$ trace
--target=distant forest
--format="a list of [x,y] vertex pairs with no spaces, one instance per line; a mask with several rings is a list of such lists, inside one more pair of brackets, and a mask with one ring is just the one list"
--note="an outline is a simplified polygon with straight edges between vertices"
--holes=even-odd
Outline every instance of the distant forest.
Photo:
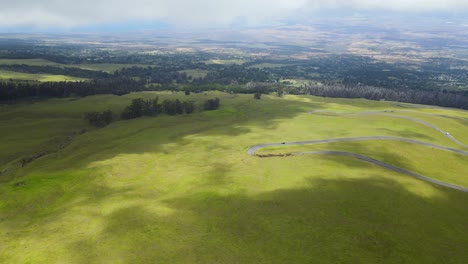
[[[282,60],[259,58],[248,60],[241,60],[234,56],[214,54],[202,52],[178,54],[162,54],[156,55],[121,52],[114,53],[91,48],[85,49],[81,46],[66,45],[54,47],[28,45],[15,43],[0,47],[0,59],[43,59],[56,63],[49,66],[21,65],[0,65],[0,70],[37,74],[63,75],[89,79],[81,82],[41,82],[22,80],[0,80],[0,101],[9,101],[32,97],[66,97],[108,94],[123,95],[131,92],[164,90],[196,92],[215,90],[233,93],[270,93],[274,92],[283,94],[310,94],[320,96],[350,98],[364,98],[374,100],[387,100],[468,109],[468,72],[460,62],[446,59],[434,59],[417,69],[400,64],[393,64],[375,61],[367,57],[347,55],[319,57],[305,60],[290,59]],[[76,66],[83,63],[104,64],[137,64],[141,66],[130,66],[111,72],[83,69]],[[235,61],[229,64],[209,63],[214,59]],[[302,80],[299,85],[284,80]],[[189,72],[201,72],[191,76]]]
[[126,78],[114,78],[110,79],[95,80],[87,82],[56,82],[34,83],[0,82],[0,101],[14,100],[31,97],[59,97],[86,96],[100,94],[108,94],[123,95],[131,92],[146,91],[160,91],[167,90],[178,91],[182,88],[186,91],[197,92],[216,90],[232,93],[240,93],[263,94],[275,92],[279,94],[287,93],[296,94],[306,94],[326,97],[349,98],[363,98],[373,100],[383,100],[450,107],[464,109],[468,109],[468,97],[458,94],[453,94],[445,92],[435,92],[406,89],[393,89],[356,85],[352,86],[334,85],[305,85],[299,88],[295,87],[291,89],[280,85],[271,85],[267,86],[263,85],[248,87],[236,85],[191,85],[182,87],[174,85],[160,86],[145,86],[144,82]]

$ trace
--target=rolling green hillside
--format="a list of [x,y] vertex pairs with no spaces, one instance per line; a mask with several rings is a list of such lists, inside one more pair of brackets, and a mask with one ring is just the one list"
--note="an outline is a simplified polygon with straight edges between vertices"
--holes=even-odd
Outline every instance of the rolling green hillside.
[[[263,143],[370,136],[402,137],[468,151],[432,128],[406,119],[382,115],[347,115],[369,111],[391,110],[400,115],[421,119],[447,131],[461,142],[468,144],[468,111],[398,103],[288,95],[281,98],[269,94],[256,101],[252,96],[221,93],[200,93],[187,96],[182,93],[149,92],[115,96],[107,95],[68,99],[56,99],[0,106],[0,188],[0,263],[465,263],[468,259],[468,193],[439,186],[348,157],[322,155],[261,158],[247,155],[248,147]],[[468,188],[468,157],[405,142],[368,141],[266,149],[261,151],[277,153],[310,150],[338,150],[354,152],[435,179]],[[116,117],[133,98],[155,98],[193,100],[200,106],[205,99],[221,98],[221,108],[214,111],[201,111],[190,115],[147,117],[116,122],[99,129],[89,127],[83,119],[84,112],[112,110]],[[24,166],[20,166],[20,159],[46,153]]]

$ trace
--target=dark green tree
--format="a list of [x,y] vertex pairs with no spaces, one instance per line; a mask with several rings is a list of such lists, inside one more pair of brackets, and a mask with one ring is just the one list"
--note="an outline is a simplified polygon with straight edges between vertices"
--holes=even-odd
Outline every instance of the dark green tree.
[[278,97],[282,97],[284,94],[284,87],[280,86],[278,86],[277,89],[277,95]]
[[164,113],[165,113],[169,115],[176,115],[177,113],[177,107],[175,101],[171,100],[165,100],[162,102],[162,106]]
[[113,113],[109,110],[108,110],[101,113],[99,112],[89,112],[84,114],[85,119],[88,120],[89,124],[96,127],[103,127],[109,124],[113,121]]
[[183,107],[184,111],[186,114],[190,114],[194,112],[195,110],[195,105],[194,101],[187,101],[183,102]]
[[205,101],[204,105],[204,109],[207,110],[214,110],[218,109],[220,105],[220,101],[219,98],[214,98],[216,99],[209,99]]

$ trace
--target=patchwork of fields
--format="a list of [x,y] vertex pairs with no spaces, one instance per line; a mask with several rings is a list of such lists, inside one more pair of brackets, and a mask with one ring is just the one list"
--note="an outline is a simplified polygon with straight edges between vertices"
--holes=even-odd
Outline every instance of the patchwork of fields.
[[[117,96],[105,95],[71,99],[55,99],[11,105],[0,105],[0,191],[0,262],[10,263],[351,263],[464,263],[468,258],[467,245],[468,193],[426,182],[349,157],[322,155],[310,155],[262,158],[246,154],[249,147],[263,143],[373,136],[401,137],[467,151],[439,131],[411,120],[384,115],[348,115],[370,111],[394,111],[403,116],[416,118],[434,125],[468,145],[468,111],[356,99],[332,99],[308,96],[263,96],[261,100],[254,100],[251,95],[212,93],[191,94],[160,92],[147,92]],[[285,146],[261,150],[259,153],[335,150],[357,153],[430,178],[468,188],[468,156],[398,141],[368,141],[327,143],[319,145]],[[193,100],[201,105],[204,100],[220,97],[221,109],[188,115],[148,117],[115,122],[102,129],[89,128],[83,118],[84,112],[112,110],[117,116],[133,98],[155,98]],[[48,153],[23,167],[19,165],[20,160],[38,153]]]

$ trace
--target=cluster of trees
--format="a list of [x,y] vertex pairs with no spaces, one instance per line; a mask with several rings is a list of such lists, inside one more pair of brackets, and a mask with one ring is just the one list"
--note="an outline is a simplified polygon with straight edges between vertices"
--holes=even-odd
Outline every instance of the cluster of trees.
[[236,83],[241,84],[245,84],[251,82],[269,82],[273,80],[272,75],[267,71],[262,69],[254,68],[249,68],[242,65],[233,65],[217,69],[213,69],[203,78],[194,79],[193,81],[194,83],[203,84],[211,83],[228,84]]
[[191,83],[192,84],[176,85],[153,85],[155,84],[148,85],[148,90],[155,91],[182,91],[190,93],[200,93],[206,91],[220,91],[230,93],[252,94],[259,93],[264,93],[276,92],[278,88],[277,84],[269,83],[264,83],[264,86],[258,86],[242,85],[238,84],[224,85],[216,83],[201,84],[197,84]]
[[86,96],[100,94],[109,94],[122,95],[127,93],[147,90],[143,82],[127,78],[110,78],[81,82],[45,82],[41,83],[31,82],[0,82],[0,101],[5,100],[13,100],[28,97],[61,97]]
[[278,88],[277,86],[276,93],[278,97],[282,97],[283,96],[285,92],[285,88],[283,86],[279,86]]
[[462,95],[440,92],[434,92],[406,89],[398,89],[400,90],[368,86],[361,86],[323,85],[306,85],[304,91],[308,94],[325,97],[348,98],[363,98],[373,100],[385,100],[402,102],[419,104],[434,105],[446,107],[450,107],[464,109],[468,109],[468,97]]
[[88,120],[89,124],[90,124],[96,127],[103,127],[109,124],[113,121],[113,115],[112,111],[108,110],[107,110],[103,112],[89,112],[85,113],[85,119]]
[[[167,99],[159,103],[159,99],[157,96],[156,98],[145,100],[141,98],[133,99],[130,105],[126,106],[121,115],[121,119],[132,119],[144,116],[156,116],[162,114],[172,115],[191,114],[197,109],[194,101],[181,101],[178,99],[171,100]],[[90,125],[97,127],[103,127],[111,123],[114,119],[112,111],[107,110],[102,112],[87,112],[84,116]],[[205,110],[214,110],[219,108],[220,104],[219,98],[205,100],[203,106]]]
[[215,110],[219,108],[220,104],[220,99],[218,98],[214,98],[216,99],[209,99],[205,101],[203,107],[204,105],[204,110],[209,110],[207,111],[214,110]]
[[198,68],[208,70],[208,74],[204,77],[193,78],[182,71],[188,68],[187,65],[177,65],[179,66],[170,65],[163,67],[139,67],[135,66],[128,68],[124,68],[114,73],[116,76],[129,77],[137,77],[142,80],[152,83],[165,84],[177,83],[178,84],[184,84],[191,83],[201,85],[215,83],[224,85],[236,83],[239,84],[245,84],[249,82],[267,82],[272,80],[272,77],[270,73],[262,69],[252,68],[245,67],[241,65],[233,65],[220,67],[219,65],[196,65]]
[[155,116],[161,114],[175,115],[182,114],[190,114],[194,112],[196,108],[194,101],[183,101],[183,102],[178,99],[172,100],[165,100],[161,103],[159,103],[159,98],[157,97],[153,99],[145,100],[140,98],[136,99],[133,99],[131,104],[125,108],[121,115],[121,119],[131,119],[140,117],[145,116]]
[[166,84],[176,83],[180,84],[189,83],[190,79],[185,72],[178,72],[182,67],[167,66],[169,67],[142,67],[132,66],[134,67],[124,68],[114,73],[115,75],[129,78],[134,77],[144,80],[151,83]]

